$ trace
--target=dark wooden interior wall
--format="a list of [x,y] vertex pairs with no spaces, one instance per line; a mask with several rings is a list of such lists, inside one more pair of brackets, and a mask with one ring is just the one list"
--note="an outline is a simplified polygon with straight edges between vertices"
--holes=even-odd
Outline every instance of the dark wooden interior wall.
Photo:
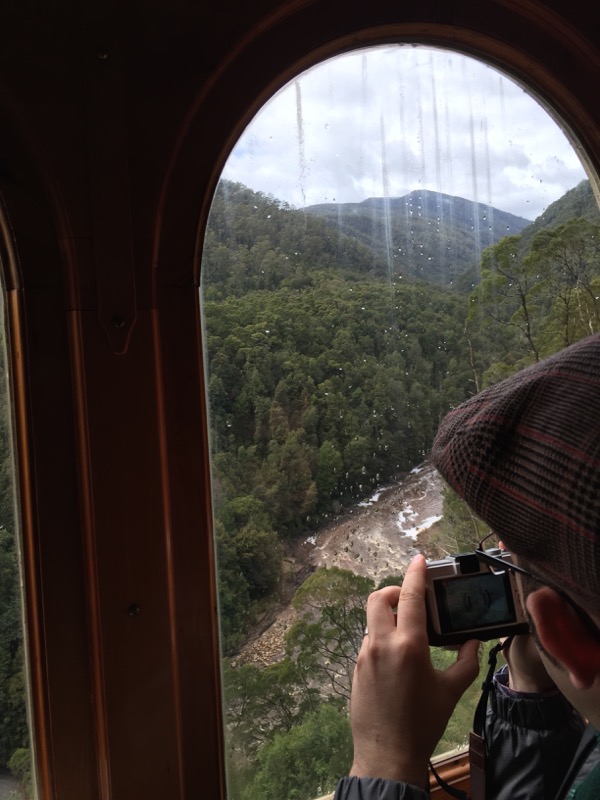
[[333,53],[371,43],[396,40],[432,42],[462,49],[505,67],[552,103],[582,144],[592,171],[600,165],[600,29],[596,4],[581,0],[430,0],[412,4],[389,0],[259,0],[250,4],[229,0],[22,1],[0,11],[0,194],[3,204],[3,262],[15,389],[15,423],[25,564],[33,710],[41,798],[139,800],[223,796],[214,591],[200,323],[197,293],[202,227],[222,165],[242,128],[271,93],[301,69]]

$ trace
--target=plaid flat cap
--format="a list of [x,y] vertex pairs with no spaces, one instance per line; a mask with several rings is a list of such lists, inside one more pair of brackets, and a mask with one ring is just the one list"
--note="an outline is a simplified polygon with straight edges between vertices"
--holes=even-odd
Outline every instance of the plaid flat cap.
[[590,609],[600,609],[600,334],[585,339],[483,391],[451,411],[441,423],[432,450],[433,463],[447,481],[481,519],[517,554],[527,559],[552,582],[585,600]]

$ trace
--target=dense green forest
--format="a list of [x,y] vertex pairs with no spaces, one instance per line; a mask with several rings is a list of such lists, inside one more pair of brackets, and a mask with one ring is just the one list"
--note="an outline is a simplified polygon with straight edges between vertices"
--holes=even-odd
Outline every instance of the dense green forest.
[[[202,291],[213,458],[213,482],[219,574],[231,796],[237,800],[310,799],[329,790],[347,768],[352,752],[346,710],[353,666],[362,636],[365,599],[374,586],[369,580],[335,569],[316,571],[301,585],[293,599],[301,618],[288,632],[285,659],[264,669],[230,660],[264,609],[281,599],[285,550],[295,541],[370,493],[374,487],[399,477],[425,459],[440,420],[450,408],[488,384],[600,328],[600,219],[587,181],[576,187],[529,226],[515,219],[491,229],[492,244],[482,249],[480,226],[446,224],[484,213],[459,199],[453,211],[448,197],[444,219],[440,219],[439,197],[411,196],[419,212],[407,217],[406,202],[367,202],[368,211],[325,207],[297,210],[239,184],[222,181],[215,196],[204,246]],[[481,529],[457,498],[447,491],[443,520],[432,534],[429,553],[468,549]],[[475,696],[465,699],[439,747],[446,749],[464,740]],[[453,656],[436,649],[432,655],[440,665]],[[499,220],[501,212],[488,208],[487,214]],[[375,247],[382,230],[388,239]]]

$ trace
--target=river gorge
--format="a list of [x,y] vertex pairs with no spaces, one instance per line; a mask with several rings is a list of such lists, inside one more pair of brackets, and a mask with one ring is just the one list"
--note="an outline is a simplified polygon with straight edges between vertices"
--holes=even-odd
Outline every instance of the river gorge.
[[[336,517],[302,541],[286,559],[286,572],[301,575],[322,567],[339,567],[372,579],[376,584],[387,576],[403,574],[413,555],[424,550],[427,532],[442,516],[442,479],[434,468],[426,461],[392,485],[380,487],[367,499],[359,502],[345,513]],[[234,663],[248,662],[265,666],[282,658],[284,654],[284,635],[297,618],[291,603],[285,601],[258,628],[234,659]]]

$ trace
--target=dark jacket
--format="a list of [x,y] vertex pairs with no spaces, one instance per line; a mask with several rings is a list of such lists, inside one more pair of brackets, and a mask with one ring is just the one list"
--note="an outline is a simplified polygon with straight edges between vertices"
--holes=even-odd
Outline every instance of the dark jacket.
[[[589,731],[583,736],[585,726],[579,715],[559,692],[532,695],[512,692],[506,687],[506,668],[496,673],[486,720],[486,800],[564,800],[568,797],[580,798],[600,776],[600,752],[595,731]],[[424,800],[429,796],[423,789],[399,782],[372,778],[346,777],[338,783],[334,800]],[[577,751],[583,737],[583,750]],[[573,791],[580,786],[581,791]]]

